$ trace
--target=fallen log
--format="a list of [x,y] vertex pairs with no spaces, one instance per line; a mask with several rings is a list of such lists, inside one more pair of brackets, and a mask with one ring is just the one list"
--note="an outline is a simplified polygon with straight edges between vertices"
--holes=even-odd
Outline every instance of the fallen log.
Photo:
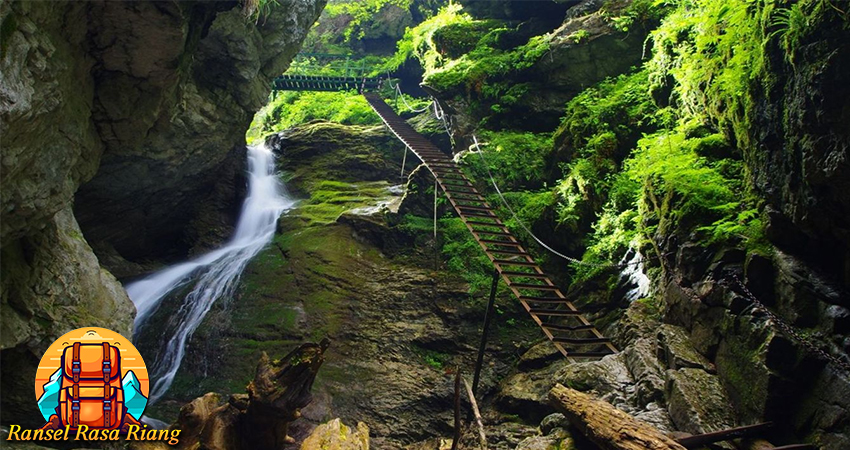
[[596,399],[589,395],[557,384],[549,393],[549,401],[559,412],[563,413],[572,425],[603,450],[685,450],[685,448],[654,427],[636,419],[624,412],[617,409],[606,402]]

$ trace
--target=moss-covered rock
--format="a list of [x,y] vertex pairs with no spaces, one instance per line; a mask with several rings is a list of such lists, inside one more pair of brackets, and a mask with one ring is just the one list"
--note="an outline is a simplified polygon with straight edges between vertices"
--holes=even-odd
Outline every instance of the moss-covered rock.
[[356,430],[346,426],[338,419],[334,419],[328,423],[318,426],[311,434],[301,445],[301,450],[369,450],[369,427],[364,423],[360,421],[357,425]]

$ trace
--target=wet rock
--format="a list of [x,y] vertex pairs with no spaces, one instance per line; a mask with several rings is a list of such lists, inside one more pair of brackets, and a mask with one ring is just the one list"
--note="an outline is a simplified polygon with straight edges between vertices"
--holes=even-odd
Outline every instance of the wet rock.
[[564,428],[553,428],[550,432],[543,436],[530,437],[524,440],[517,445],[516,450],[549,450],[553,448],[571,448],[573,445],[572,437],[566,432]]
[[[88,240],[108,242],[126,259],[136,260],[184,254],[195,245],[210,246],[217,236],[227,236],[241,203],[238,189],[244,152],[244,134],[254,113],[264,104],[271,89],[270,80],[285,70],[324,5],[325,0],[295,1],[280,1],[257,23],[245,19],[244,12],[233,3],[168,4],[164,6],[151,3],[132,4],[107,2],[94,5],[80,23],[90,28],[92,58],[98,61],[93,106],[88,110],[106,148],[97,175],[76,193],[75,211]],[[211,236],[205,236],[208,226],[214,230]],[[216,192],[217,187],[228,188],[223,192]]]
[[607,356],[597,361],[581,362],[567,365],[557,373],[553,381],[583,392],[593,392],[601,399],[618,407],[625,406],[631,410],[631,403],[628,399],[634,392],[634,382],[625,364],[625,356],[622,352],[611,356]]
[[518,363],[518,370],[523,371],[531,369],[538,369],[543,367],[554,361],[559,359],[563,356],[558,349],[547,339],[536,344],[521,356]]
[[301,445],[300,450],[369,450],[369,429],[367,425],[359,421],[355,430],[342,424],[341,420],[337,418],[325,424],[318,426],[312,433]]
[[547,416],[541,421],[540,426],[541,433],[544,435],[548,435],[552,431],[555,429],[560,428],[566,429],[569,425],[568,421],[564,415],[560,413],[555,413]]
[[514,450],[522,442],[531,437],[539,436],[538,428],[527,425],[513,422],[505,422],[497,425],[488,427],[487,432],[487,439],[489,448],[509,450]]
[[686,331],[684,328],[668,324],[662,324],[658,332],[657,337],[659,346],[658,351],[658,360],[665,364],[667,368],[675,370],[683,368],[698,368],[710,372],[714,372],[714,366],[705,357],[698,353],[691,343]]
[[664,372],[655,355],[655,343],[649,339],[641,339],[623,350],[625,357],[625,363],[636,384],[635,389],[635,395],[636,405],[641,406],[663,400],[665,387]]
[[531,422],[538,422],[548,415],[554,413],[554,409],[548,404],[547,396],[549,391],[556,382],[553,378],[560,371],[561,364],[556,363],[537,371],[516,373],[507,378],[501,383],[497,399],[500,410],[517,415]]
[[685,368],[678,370],[667,370],[667,399],[669,416],[677,429],[694,434],[709,432],[733,427],[735,423],[730,402],[718,378],[701,369],[695,368]]
[[53,341],[65,333],[79,327],[96,326],[111,329],[129,338],[132,334],[132,321],[136,310],[121,285],[109,272],[99,266],[97,259],[86,242],[69,208],[58,213],[41,229],[24,238],[7,243],[2,249],[3,270],[0,279],[2,287],[2,302],[0,306],[0,347],[2,351],[2,417],[5,422],[26,425],[43,426],[43,419],[25,386],[31,385],[42,354]]

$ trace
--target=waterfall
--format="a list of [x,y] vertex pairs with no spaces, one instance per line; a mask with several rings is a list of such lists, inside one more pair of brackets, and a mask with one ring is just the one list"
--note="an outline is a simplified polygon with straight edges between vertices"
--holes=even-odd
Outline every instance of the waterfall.
[[642,255],[634,249],[630,249],[622,259],[620,263],[625,265],[619,276],[620,282],[633,287],[625,294],[625,298],[630,302],[646,297],[650,292],[651,280],[645,275]]
[[141,329],[158,325],[146,322],[165,297],[179,288],[196,283],[170,320],[175,325],[173,334],[165,333],[161,336],[163,347],[159,357],[152,365],[150,403],[155,402],[165,394],[171,385],[184,356],[186,344],[216,300],[231,296],[247,263],[273,239],[277,221],[281,214],[293,206],[294,202],[286,193],[275,172],[274,155],[263,143],[248,149],[248,166],[249,170],[248,191],[233,237],[221,248],[189,261],[172,266],[126,286],[127,293],[137,308],[135,326],[137,335]]

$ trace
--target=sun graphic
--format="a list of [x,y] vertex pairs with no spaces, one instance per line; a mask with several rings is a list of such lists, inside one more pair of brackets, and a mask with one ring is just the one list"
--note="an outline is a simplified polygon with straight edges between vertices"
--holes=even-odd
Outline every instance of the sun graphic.
[[148,372],[141,355],[133,345],[130,340],[115,332],[108,329],[93,327],[87,327],[74,330],[60,337],[48,348],[41,360],[37,370],[35,381],[35,396],[42,414],[49,421],[53,406],[57,404],[53,402],[52,396],[59,387],[62,380],[63,371],[61,371],[63,354],[68,347],[72,348],[75,342],[83,344],[101,344],[106,343],[113,347],[117,348],[120,358],[121,379],[125,398],[129,399],[130,392],[125,392],[129,389],[137,389],[142,395],[136,403],[136,408],[128,408],[127,412],[140,419],[149,394],[149,381]]

